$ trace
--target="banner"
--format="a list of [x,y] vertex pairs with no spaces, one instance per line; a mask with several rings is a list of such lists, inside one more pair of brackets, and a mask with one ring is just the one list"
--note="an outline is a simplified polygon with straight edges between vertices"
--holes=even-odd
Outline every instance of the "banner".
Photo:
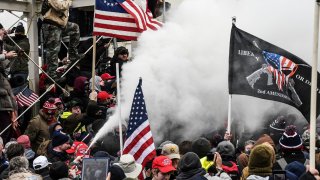
[[[281,102],[292,106],[298,109],[309,122],[310,110],[311,78],[311,66],[301,59],[287,51],[237,28],[235,25],[233,25],[230,39],[229,62],[229,93],[234,94],[247,95],[269,100]],[[319,101],[317,101],[317,117],[319,113]],[[320,78],[318,72],[318,88]],[[319,97],[319,89],[317,89],[317,94]]]

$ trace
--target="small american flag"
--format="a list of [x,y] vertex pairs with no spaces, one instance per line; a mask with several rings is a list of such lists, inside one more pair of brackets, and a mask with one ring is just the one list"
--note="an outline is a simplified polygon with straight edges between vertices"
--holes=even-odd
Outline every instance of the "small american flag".
[[149,161],[156,155],[154,142],[149,123],[147,114],[146,109],[143,93],[141,88],[142,80],[140,79],[137,87],[135,93],[129,119],[128,129],[126,135],[127,138],[125,142],[124,147],[123,154],[129,154],[133,155],[136,161],[144,166]]
[[[287,84],[290,77],[293,76],[296,71],[298,67],[298,65],[293,62],[289,59],[285,57],[278,54],[272,53],[265,51],[262,52],[262,53],[265,60],[268,65],[268,69],[271,73],[272,72],[279,90],[283,91],[283,85]],[[284,72],[282,71],[286,71],[286,75]]]
[[25,88],[16,95],[16,100],[19,106],[22,107],[26,106],[28,107],[32,105],[32,104],[38,100],[39,96],[31,90],[26,86]]
[[136,40],[140,33],[148,29],[156,30],[160,28],[162,24],[152,18],[152,15],[148,9],[144,10],[139,6],[132,0],[96,0],[95,9],[94,25],[93,34],[98,35],[106,36],[119,38],[125,40]]

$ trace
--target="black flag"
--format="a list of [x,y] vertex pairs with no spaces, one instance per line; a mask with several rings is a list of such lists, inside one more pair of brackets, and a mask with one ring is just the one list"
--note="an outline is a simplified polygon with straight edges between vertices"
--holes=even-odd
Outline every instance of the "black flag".
[[[289,52],[239,29],[233,24],[230,40],[229,61],[229,93],[234,94],[247,95],[269,100],[285,103],[298,109],[309,122],[310,110],[311,78],[311,66],[298,57]],[[319,114],[319,101],[317,101],[317,117]],[[318,72],[318,88],[320,83],[319,81],[320,77]],[[319,96],[319,89],[317,89],[317,96]]]

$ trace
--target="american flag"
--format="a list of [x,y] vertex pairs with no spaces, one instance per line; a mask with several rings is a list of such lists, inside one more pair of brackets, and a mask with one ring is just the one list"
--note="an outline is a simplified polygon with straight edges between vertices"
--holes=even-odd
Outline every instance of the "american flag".
[[39,96],[31,90],[26,86],[25,88],[16,95],[16,100],[18,105],[21,107],[27,106],[27,107],[32,105],[32,104],[38,100]]
[[[279,90],[283,91],[283,86],[288,83],[288,79],[293,76],[296,71],[298,67],[298,65],[293,62],[289,59],[285,57],[278,54],[272,53],[265,51],[262,52],[262,53],[265,60],[268,65],[268,70],[272,73],[274,77]],[[286,75],[284,72],[282,71],[286,71]]]
[[93,34],[98,35],[106,36],[119,38],[125,40],[136,40],[139,35],[144,31],[148,29],[156,30],[160,28],[162,24],[152,18],[152,13],[145,7],[140,7],[135,1],[131,0],[96,0],[95,9],[94,25]]
[[153,138],[151,131],[145,104],[143,93],[141,88],[142,80],[140,79],[137,87],[135,93],[130,114],[129,118],[128,129],[126,133],[127,138],[125,142],[124,147],[123,154],[129,154],[133,155],[136,161],[144,166],[150,160],[155,157],[156,153]]

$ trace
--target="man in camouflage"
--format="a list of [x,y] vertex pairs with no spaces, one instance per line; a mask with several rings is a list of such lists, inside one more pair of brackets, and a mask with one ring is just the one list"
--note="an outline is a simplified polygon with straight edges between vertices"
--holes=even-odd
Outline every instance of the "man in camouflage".
[[48,66],[48,74],[56,81],[60,82],[61,80],[57,75],[56,70],[58,67],[58,54],[60,50],[61,44],[62,36],[66,36],[69,35],[69,45],[68,47],[69,61],[74,62],[81,57],[78,54],[77,45],[78,47],[80,36],[79,27],[76,23],[68,22],[69,8],[72,4],[72,0],[44,0],[41,12],[43,16],[43,23],[42,27],[44,42],[44,46],[46,53],[45,59],[46,59]]
[[28,67],[28,63],[29,59],[28,58],[25,54],[29,55],[30,49],[30,45],[29,40],[25,34],[25,30],[22,24],[20,22],[14,30],[15,36],[11,38],[6,38],[6,41],[4,45],[4,49],[7,51],[13,51],[17,52],[17,57],[16,57],[6,66],[10,66],[10,70],[11,78],[13,78],[19,76],[23,78],[25,84],[26,80],[27,82],[28,72],[29,74]]

